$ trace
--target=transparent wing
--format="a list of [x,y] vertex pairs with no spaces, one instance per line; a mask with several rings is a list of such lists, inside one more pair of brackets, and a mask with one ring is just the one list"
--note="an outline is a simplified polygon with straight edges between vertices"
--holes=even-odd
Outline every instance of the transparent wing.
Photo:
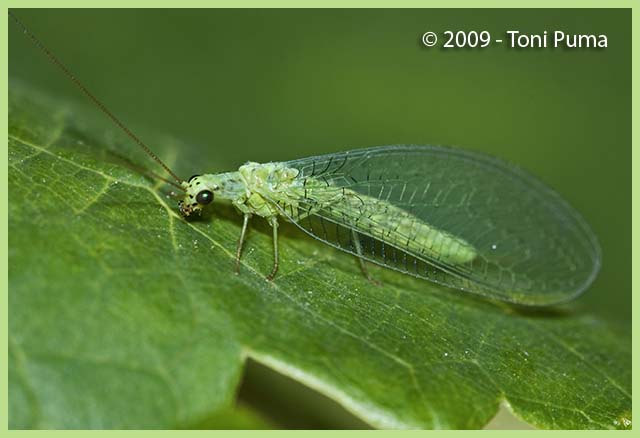
[[556,193],[519,168],[486,155],[442,147],[400,145],[364,149],[291,161],[284,164],[299,170],[298,190],[292,193],[297,202],[279,203],[283,215],[310,235],[340,249],[360,256],[374,263],[448,286],[520,304],[542,305],[565,301],[586,289],[596,276],[600,265],[600,250],[595,236],[580,215]]

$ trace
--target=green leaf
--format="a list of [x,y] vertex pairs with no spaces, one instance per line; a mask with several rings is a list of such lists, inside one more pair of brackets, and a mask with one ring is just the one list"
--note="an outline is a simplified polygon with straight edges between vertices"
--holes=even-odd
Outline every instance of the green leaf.
[[[133,169],[130,163],[149,163],[130,141],[111,131],[105,133],[86,121],[94,117],[33,92],[12,81],[10,88],[9,117],[9,411],[11,428],[163,428],[198,427],[231,411],[245,360],[251,358],[326,394],[377,428],[480,428],[491,420],[502,402],[524,421],[541,428],[629,428],[631,420],[631,378],[630,339],[624,332],[573,307],[544,310],[523,309],[491,302],[382,269],[371,269],[384,286],[375,288],[361,276],[354,259],[305,236],[291,225],[281,226],[281,269],[275,282],[264,281],[273,260],[270,228],[258,218],[253,220],[239,276],[233,275],[234,252],[242,220],[229,206],[215,205],[210,213],[190,223],[182,220],[165,189]],[[153,144],[162,157],[181,157],[181,164],[192,165],[193,173],[206,171],[188,148],[169,141]]]
[[274,429],[274,424],[263,418],[264,417],[247,406],[240,405],[229,409],[222,409],[212,413],[209,417],[190,425],[182,425],[189,429],[234,429],[255,430]]

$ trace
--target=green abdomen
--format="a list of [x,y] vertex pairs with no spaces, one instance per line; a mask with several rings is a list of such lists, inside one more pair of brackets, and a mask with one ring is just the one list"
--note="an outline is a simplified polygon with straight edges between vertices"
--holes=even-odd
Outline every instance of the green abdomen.
[[348,190],[343,190],[340,197],[336,197],[332,200],[327,199],[322,211],[330,211],[332,216],[341,216],[341,222],[351,221],[350,227],[415,255],[421,255],[450,264],[461,264],[472,261],[476,257],[477,253],[474,247],[463,239],[447,232],[434,227],[403,209],[395,206],[388,202],[356,193]]

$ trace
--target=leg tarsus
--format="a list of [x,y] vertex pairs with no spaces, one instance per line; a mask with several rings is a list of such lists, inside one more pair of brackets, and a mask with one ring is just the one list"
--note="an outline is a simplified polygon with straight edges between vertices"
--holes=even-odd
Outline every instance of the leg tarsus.
[[278,270],[279,264],[278,239],[278,221],[276,216],[269,218],[269,221],[272,227],[273,231],[274,258],[274,261],[271,273],[266,277],[266,281],[272,281],[275,277]]
[[362,273],[369,282],[376,286],[382,286],[382,282],[374,278],[369,272],[367,268],[366,263],[361,257],[357,257]]
[[367,268],[366,263],[363,257],[363,253],[360,240],[357,232],[352,228],[352,236],[357,255],[358,262],[361,270],[366,279],[374,285],[377,286],[382,286],[382,283],[371,276]]
[[240,262],[241,254],[248,224],[251,214],[245,212],[243,220],[243,224],[240,236],[238,242],[236,251],[235,268],[235,274],[238,275],[240,270]]

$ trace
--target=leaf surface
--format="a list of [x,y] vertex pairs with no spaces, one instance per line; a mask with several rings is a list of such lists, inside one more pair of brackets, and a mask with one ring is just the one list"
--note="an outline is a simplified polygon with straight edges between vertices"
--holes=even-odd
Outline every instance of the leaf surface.
[[[374,287],[363,278],[354,259],[302,234],[291,225],[281,226],[281,269],[275,282],[264,281],[272,262],[271,232],[258,217],[253,220],[242,261],[241,276],[233,275],[234,253],[242,219],[229,206],[217,205],[198,221],[182,221],[167,190],[131,168],[131,161],[146,166],[147,160],[124,138],[85,122],[89,117],[13,82],[10,87],[9,122],[9,407],[10,428],[189,428],[230,410],[246,359],[250,357],[326,394],[377,428],[479,428],[491,420],[502,401],[526,422],[541,428],[629,428],[631,423],[631,366],[629,337],[609,323],[590,316],[576,304],[561,309],[531,310],[495,303],[379,268],[370,268],[384,286]],[[188,149],[173,142],[158,143],[160,156],[192,165],[193,173],[204,171]]]

